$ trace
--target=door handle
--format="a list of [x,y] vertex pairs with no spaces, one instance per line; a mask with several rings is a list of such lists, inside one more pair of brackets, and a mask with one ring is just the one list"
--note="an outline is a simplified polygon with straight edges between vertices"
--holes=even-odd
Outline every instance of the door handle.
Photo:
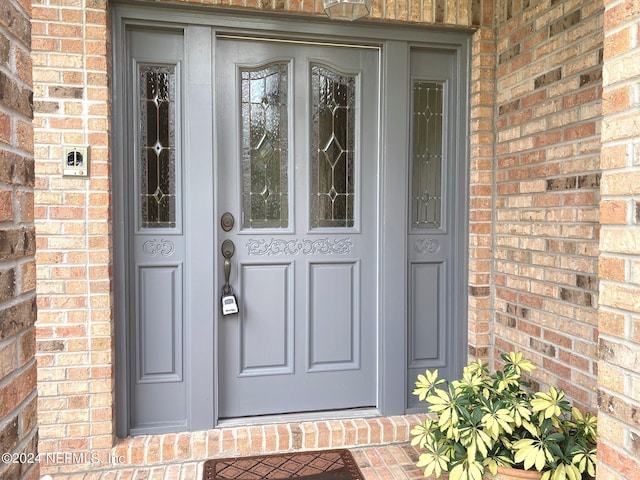
[[230,239],[226,239],[222,244],[221,252],[224,258],[224,264],[225,284],[223,288],[223,294],[230,294],[232,290],[229,281],[230,281],[231,265],[231,259],[235,252],[235,247],[234,243]]
[[227,239],[222,244],[222,254],[224,258],[224,264],[225,284],[222,290],[221,304],[223,316],[237,314],[239,311],[237,299],[230,284],[231,262],[231,258],[235,251],[235,245],[231,240]]

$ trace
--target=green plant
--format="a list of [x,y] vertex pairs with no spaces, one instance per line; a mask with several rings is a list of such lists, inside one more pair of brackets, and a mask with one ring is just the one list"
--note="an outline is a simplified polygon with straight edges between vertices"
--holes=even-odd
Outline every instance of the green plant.
[[542,480],[581,480],[584,472],[594,477],[596,458],[596,417],[587,412],[584,416],[577,408],[572,408],[563,391],[552,387],[546,392],[531,392],[529,383],[523,380],[522,371],[529,372],[536,367],[520,353],[502,354],[505,364],[504,369],[489,375],[487,364],[477,361],[465,367],[461,378],[452,382],[438,378],[438,370],[427,370],[424,375],[419,375],[413,393],[428,404],[429,415],[424,422],[412,429],[412,444],[421,446],[422,451],[417,466],[424,467],[424,475],[440,477],[443,472],[449,472],[449,480],[481,480],[486,469],[495,475],[498,466],[542,472]]

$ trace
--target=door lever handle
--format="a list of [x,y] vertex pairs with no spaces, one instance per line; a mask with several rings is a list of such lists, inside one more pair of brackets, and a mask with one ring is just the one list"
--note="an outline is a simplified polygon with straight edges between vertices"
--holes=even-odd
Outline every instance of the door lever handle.
[[231,258],[235,252],[235,246],[232,240],[226,239],[222,244],[221,252],[224,258],[224,264],[225,284],[223,288],[223,292],[225,295],[231,292],[230,280],[231,266]]
[[224,264],[225,284],[223,287],[221,300],[222,312],[223,316],[237,314],[239,311],[237,299],[230,284],[231,262],[231,258],[235,251],[235,245],[231,240],[227,239],[222,244],[222,254],[224,258]]
[[229,281],[230,280],[231,262],[229,258],[225,258],[224,263],[225,283],[225,291],[228,292],[230,284]]

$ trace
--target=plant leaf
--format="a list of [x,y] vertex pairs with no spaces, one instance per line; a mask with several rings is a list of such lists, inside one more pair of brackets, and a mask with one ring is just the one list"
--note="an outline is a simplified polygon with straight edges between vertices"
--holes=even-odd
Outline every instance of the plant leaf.
[[425,375],[419,374],[415,383],[416,387],[412,393],[418,396],[420,401],[424,401],[426,397],[430,395],[435,386],[445,381],[442,379],[438,379],[438,369],[432,371],[430,370],[425,370]]

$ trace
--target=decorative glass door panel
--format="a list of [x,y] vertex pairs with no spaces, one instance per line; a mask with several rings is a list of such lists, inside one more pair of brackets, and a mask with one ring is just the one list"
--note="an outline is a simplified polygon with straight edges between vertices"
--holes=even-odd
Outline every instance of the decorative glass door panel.
[[355,167],[354,160],[356,140],[356,76],[341,74],[321,65],[312,65],[311,70],[312,103],[311,136],[312,140],[311,157],[311,228],[334,227],[353,227],[355,219],[354,203],[355,199]]
[[443,140],[443,82],[432,82],[415,80],[413,83],[412,136],[411,162],[412,182],[411,215],[411,229],[426,230],[437,229],[441,228]]
[[278,62],[264,67],[240,69],[241,80],[242,142],[242,175],[243,179],[242,192],[242,224],[244,228],[287,228],[289,216],[288,153],[288,89],[289,67],[287,63]]
[[[219,317],[219,414],[220,418],[376,406],[377,236],[378,107],[379,103],[378,49],[217,38],[216,88],[218,181],[216,187],[219,217],[227,211],[242,220],[228,232],[219,229],[218,241],[232,240],[237,248],[231,260],[230,284],[238,298],[239,314]],[[222,268],[218,280],[224,284]]]
[[139,162],[139,191],[140,203],[139,222],[140,228],[176,228],[176,152],[175,148],[176,88],[176,65],[138,65],[140,119],[139,124],[140,151]]

